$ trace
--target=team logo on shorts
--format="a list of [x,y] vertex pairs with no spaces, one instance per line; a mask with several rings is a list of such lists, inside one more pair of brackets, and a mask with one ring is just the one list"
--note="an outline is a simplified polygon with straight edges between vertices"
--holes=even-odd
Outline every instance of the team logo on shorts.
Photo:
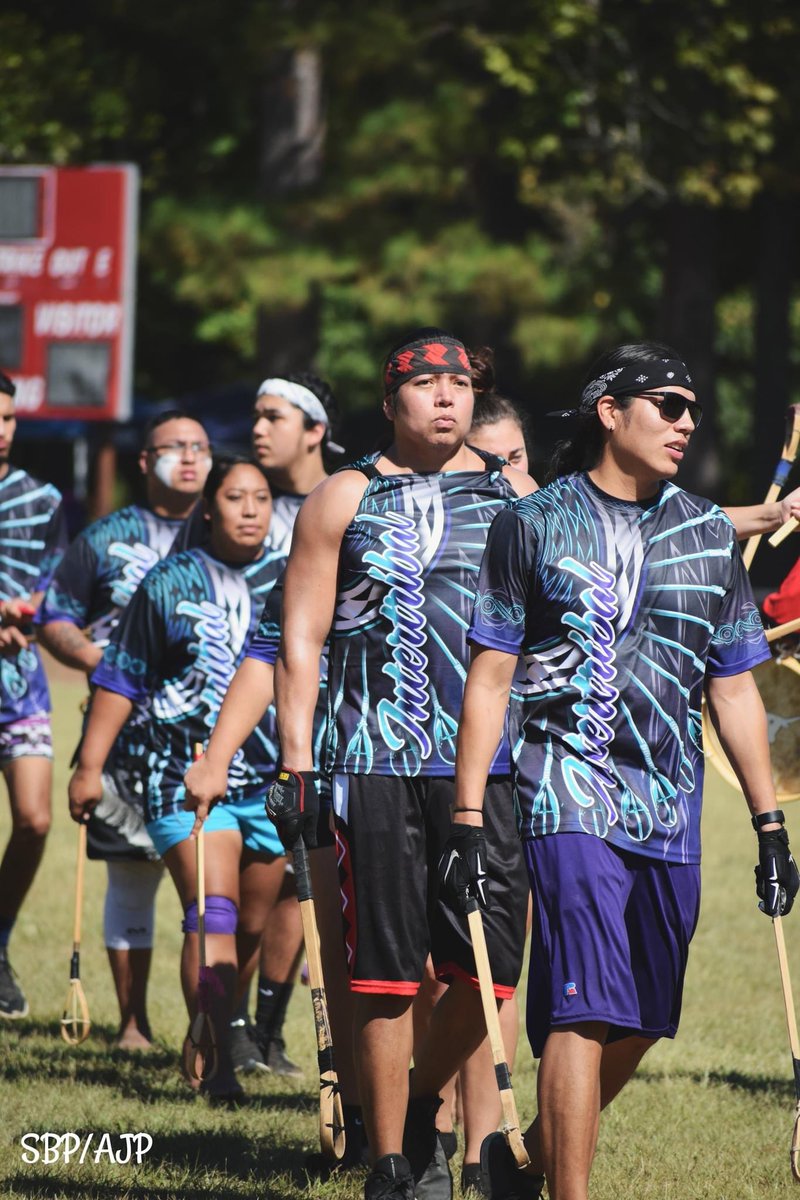
[[573,981],[568,981],[563,986],[563,997],[577,996],[578,993],[576,983]]

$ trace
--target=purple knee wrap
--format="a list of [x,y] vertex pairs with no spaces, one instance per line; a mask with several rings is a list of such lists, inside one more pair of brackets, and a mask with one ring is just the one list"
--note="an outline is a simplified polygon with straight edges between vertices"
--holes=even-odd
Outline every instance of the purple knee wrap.
[[[213,895],[206,898],[205,919],[205,933],[210,934],[236,934],[238,920],[238,907],[232,900],[226,897]],[[197,902],[193,901],[187,907],[182,925],[182,932],[198,932],[198,909]]]

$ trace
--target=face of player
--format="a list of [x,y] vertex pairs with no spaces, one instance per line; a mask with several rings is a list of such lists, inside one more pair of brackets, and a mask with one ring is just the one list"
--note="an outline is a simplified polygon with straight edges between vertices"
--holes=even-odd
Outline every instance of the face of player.
[[490,453],[506,458],[510,465],[523,472],[527,473],[529,469],[528,457],[523,432],[518,422],[511,417],[504,417],[491,424],[486,424],[469,433],[467,440],[470,444]]
[[208,438],[201,424],[189,418],[175,418],[160,425],[152,432],[148,447],[142,452],[140,463],[143,473],[158,486],[188,498],[197,496],[201,493],[211,466],[211,454]]
[[384,415],[395,425],[395,438],[414,443],[456,449],[466,438],[471,425],[474,406],[474,395],[470,378],[466,375],[448,374],[421,374],[401,385],[394,400],[388,396],[384,401]]
[[[643,396],[636,396],[626,410],[616,409],[617,419],[611,432],[611,444],[616,462],[629,475],[643,481],[658,482],[671,479],[676,475],[685,455],[694,427],[687,407],[675,421],[665,420],[658,406]],[[670,388],[658,388],[659,393],[674,392],[687,401],[695,401],[695,393],[680,387]]]
[[211,532],[211,549],[217,556],[228,562],[248,561],[258,556],[268,533],[272,509],[272,499],[270,489],[262,472],[250,464],[237,464],[227,474],[220,485],[208,510]]
[[14,399],[6,393],[0,392],[0,478],[7,473],[11,448],[16,430],[16,421]]
[[257,398],[254,409],[252,439],[255,456],[266,471],[284,471],[307,459],[310,450],[321,443],[325,426],[316,422],[310,429],[306,428],[304,412],[284,398],[265,394]]

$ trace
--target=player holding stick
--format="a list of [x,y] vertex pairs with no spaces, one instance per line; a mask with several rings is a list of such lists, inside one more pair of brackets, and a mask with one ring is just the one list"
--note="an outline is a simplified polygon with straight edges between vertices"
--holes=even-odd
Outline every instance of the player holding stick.
[[[194,819],[183,808],[183,778],[194,756],[194,745],[207,737],[268,595],[283,567],[283,553],[264,549],[271,512],[270,490],[261,468],[246,459],[221,459],[212,466],[203,494],[210,531],[209,546],[170,555],[148,573],[126,610],[92,679],[97,688],[70,790],[71,811],[78,820],[95,805],[102,791],[101,769],[108,751],[134,706],[148,701],[146,811],[147,829],[172,876],[185,912],[181,977],[190,1017],[194,1017],[198,974],[195,852],[190,837]],[[227,1035],[231,1006],[255,968],[264,921],[285,874],[283,851],[263,808],[264,785],[274,771],[277,753],[273,714],[267,714],[232,765],[225,803],[218,805],[206,826],[206,928],[208,957],[216,987],[209,987],[209,1010],[218,1035],[219,1071],[207,1089],[212,1096],[233,1097],[241,1093],[230,1060]]]
[[[465,921],[450,920],[434,901],[433,871],[449,828],[455,724],[466,660],[465,619],[474,593],[475,571],[492,517],[513,498],[536,487],[530,479],[464,445],[474,411],[471,367],[463,345],[449,334],[427,329],[397,344],[386,363],[383,411],[392,426],[391,445],[333,476],[309,497],[298,518],[286,576],[276,683],[283,769],[303,783],[307,803],[313,806],[313,716],[318,686],[316,662],[330,630],[332,638],[329,681],[330,753],[351,984],[356,1004],[356,1063],[374,1167],[365,1185],[365,1197],[450,1197],[452,1184],[434,1132],[439,1090],[483,1036],[482,1009]],[[498,903],[489,915],[496,991],[501,998],[512,994],[518,972],[526,893],[513,887],[513,855],[502,865],[502,836],[495,837]],[[420,985],[429,945],[440,973],[453,981],[434,1013],[428,1039],[415,1071],[404,1145],[413,1162],[403,1154],[412,1035],[410,1007]],[[511,817],[503,747],[497,747],[499,809]]]
[[749,669],[770,656],[731,525],[716,505],[684,493],[672,483],[701,415],[686,366],[669,347],[647,344],[617,347],[594,365],[573,416],[576,432],[557,452],[552,484],[498,517],[489,535],[470,632],[475,648],[466,686],[458,741],[455,823],[480,827],[488,767],[514,684],[510,723],[523,841],[535,904],[528,1000],[528,1027],[535,1056],[541,1056],[538,1117],[525,1135],[532,1173],[518,1172],[502,1138],[490,1137],[481,1152],[495,1200],[520,1200],[539,1196],[545,1172],[550,1200],[586,1200],[601,1108],[619,1093],[650,1046],[677,1031],[688,947],[698,915],[702,757],[700,710],[704,683],[713,720],[745,793],[758,835],[757,891],[768,916],[790,911],[799,882],[772,784],[764,710]]
[[[115,627],[148,570],[166,556],[198,500],[211,465],[211,449],[203,425],[179,409],[169,409],[151,420],[146,428],[138,465],[145,482],[145,504],[132,504],[91,524],[73,541],[53,577],[37,616],[40,640],[60,663],[91,676]],[[117,1044],[124,1049],[144,1049],[150,1046],[151,1033],[147,1011],[147,989],[154,933],[156,895],[164,867],[144,826],[143,713],[134,713],[114,746],[103,773],[104,795],[88,821],[88,857],[106,861],[107,885],[104,909],[104,937],[121,1016]]]
[[11,834],[0,865],[0,1018],[13,1019],[25,1016],[30,1011],[27,1000],[9,962],[8,947],[14,923],[41,861],[51,819],[52,745],[49,690],[38,648],[27,643],[31,619],[68,540],[59,491],[47,484],[10,465],[10,454],[16,430],[13,382],[0,371],[0,767],[6,782],[11,810]]

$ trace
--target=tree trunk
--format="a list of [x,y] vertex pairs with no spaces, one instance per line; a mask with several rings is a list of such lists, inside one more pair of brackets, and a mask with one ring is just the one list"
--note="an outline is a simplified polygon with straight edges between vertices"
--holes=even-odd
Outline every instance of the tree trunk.
[[260,167],[261,189],[265,196],[280,195],[314,183],[321,176],[325,133],[325,114],[323,97],[321,56],[315,48],[307,48],[276,53],[268,64],[262,96],[262,143]]

